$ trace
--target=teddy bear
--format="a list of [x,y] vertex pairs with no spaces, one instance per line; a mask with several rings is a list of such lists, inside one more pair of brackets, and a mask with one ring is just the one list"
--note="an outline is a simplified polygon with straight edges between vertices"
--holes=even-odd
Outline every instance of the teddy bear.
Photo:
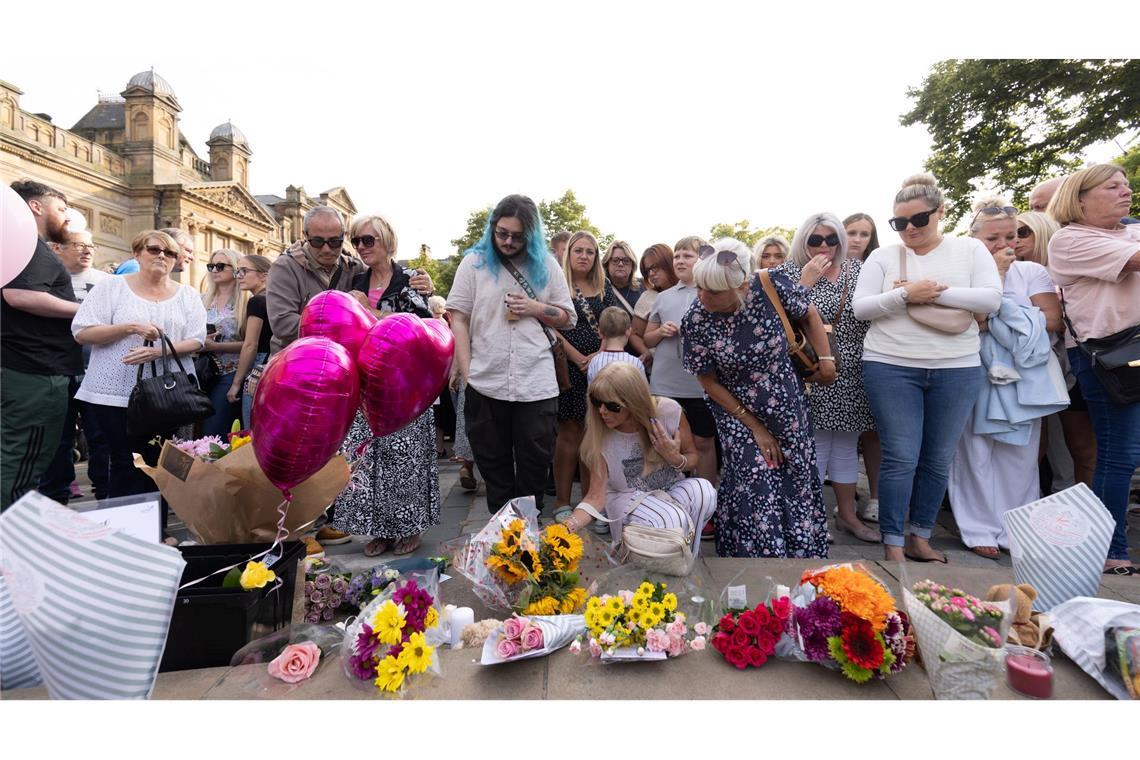
[[1053,630],[1047,613],[1033,612],[1032,605],[1038,594],[1035,588],[1029,584],[1000,584],[990,587],[985,596],[986,601],[999,602],[1010,599],[1013,610],[1012,623],[1006,638],[1007,642],[1040,650],[1046,649],[1051,643]]

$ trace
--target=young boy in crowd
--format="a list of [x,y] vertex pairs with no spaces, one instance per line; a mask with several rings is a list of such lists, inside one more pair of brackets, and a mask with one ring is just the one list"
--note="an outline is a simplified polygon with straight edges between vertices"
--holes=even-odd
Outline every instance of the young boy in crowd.
[[587,375],[588,383],[592,383],[594,378],[603,367],[615,362],[633,363],[645,377],[645,366],[639,358],[626,352],[626,347],[631,331],[631,318],[624,309],[610,306],[603,310],[598,321],[598,329],[602,342],[601,347],[588,364]]

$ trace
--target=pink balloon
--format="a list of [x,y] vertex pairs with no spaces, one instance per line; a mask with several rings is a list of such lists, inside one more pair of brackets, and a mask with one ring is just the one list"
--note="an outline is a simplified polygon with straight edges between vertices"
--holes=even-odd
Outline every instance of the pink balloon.
[[344,346],[351,356],[355,357],[369,330],[378,320],[354,298],[345,292],[329,290],[319,293],[310,300],[302,312],[299,327],[299,337],[326,337]]
[[284,492],[303,482],[321,469],[339,449],[352,423],[359,404],[359,380],[354,360],[343,346],[325,337],[298,338],[272,358],[257,385],[252,412],[252,443],[257,461],[270,481]]
[[360,376],[362,404],[372,432],[377,436],[387,435],[403,428],[422,414],[445,388],[454,354],[454,340],[446,326],[439,320],[425,320],[410,314],[398,313],[381,320],[371,328],[357,357],[357,365]]
[[7,285],[20,274],[31,260],[37,245],[38,232],[34,216],[27,204],[9,185],[1,185],[0,190],[0,287]]

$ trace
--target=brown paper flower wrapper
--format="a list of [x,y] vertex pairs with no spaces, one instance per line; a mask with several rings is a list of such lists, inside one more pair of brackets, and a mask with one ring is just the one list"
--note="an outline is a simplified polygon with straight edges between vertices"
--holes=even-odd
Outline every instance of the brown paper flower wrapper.
[[[246,445],[214,462],[204,462],[183,452],[167,440],[160,454],[157,467],[150,467],[136,454],[134,465],[152,478],[171,507],[188,528],[206,544],[256,543],[273,541],[277,533],[278,507],[284,499],[282,492],[267,479],[257,462],[252,445]],[[343,455],[336,455],[317,473],[291,490],[294,499],[289,503],[285,526],[289,533],[288,540],[296,539],[304,528],[322,514],[347,485],[350,478],[349,466]]]

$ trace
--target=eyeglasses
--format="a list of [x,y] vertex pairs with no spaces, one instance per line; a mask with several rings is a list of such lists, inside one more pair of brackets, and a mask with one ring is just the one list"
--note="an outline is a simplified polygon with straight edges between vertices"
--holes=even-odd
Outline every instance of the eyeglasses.
[[833,233],[825,237],[821,235],[815,234],[810,235],[807,239],[807,247],[818,247],[826,243],[828,247],[838,246],[840,239],[837,233]]
[[256,273],[259,271],[255,269],[251,269],[244,267],[236,268],[233,276],[237,279],[242,279],[247,275],[251,273]]
[[205,268],[210,272],[223,272],[227,266],[232,268],[232,265],[227,263],[211,263],[207,264]]
[[614,257],[610,259],[610,265],[621,266],[632,266],[632,260],[624,258]]
[[349,238],[353,248],[371,248],[376,244],[377,238],[372,235],[363,235],[361,236]]
[[939,210],[935,208],[928,211],[918,213],[909,217],[895,217],[888,220],[889,226],[895,231],[900,232],[905,230],[908,225],[912,225],[917,229],[923,228],[927,226],[932,215]]
[[698,254],[700,260],[707,259],[715,254],[717,263],[721,266],[730,266],[735,263],[747,277],[747,273],[743,268],[735,252],[730,250],[724,250],[717,252],[712,246],[706,245],[700,247]]
[[319,250],[326,245],[331,249],[335,250],[341,248],[344,241],[343,237],[328,238],[320,237],[310,237],[306,239],[312,250]]
[[616,402],[599,400],[593,394],[589,394],[589,398],[591,403],[595,408],[599,408],[603,407],[612,413],[616,414],[621,412],[623,408],[622,404]]
[[1018,228],[1016,233],[1018,239],[1026,239],[1034,234],[1032,230],[1027,226],[1022,225]]
[[91,244],[76,242],[70,242],[66,244],[73,247],[77,249],[90,251],[95,252],[99,249],[95,244]]
[[157,256],[162,255],[171,259],[176,259],[179,255],[177,251],[170,250],[156,245],[145,246],[144,250],[152,255]]
[[500,228],[494,228],[494,237],[501,242],[508,243],[512,242],[525,243],[526,239],[526,233],[524,232],[517,233],[504,230]]

